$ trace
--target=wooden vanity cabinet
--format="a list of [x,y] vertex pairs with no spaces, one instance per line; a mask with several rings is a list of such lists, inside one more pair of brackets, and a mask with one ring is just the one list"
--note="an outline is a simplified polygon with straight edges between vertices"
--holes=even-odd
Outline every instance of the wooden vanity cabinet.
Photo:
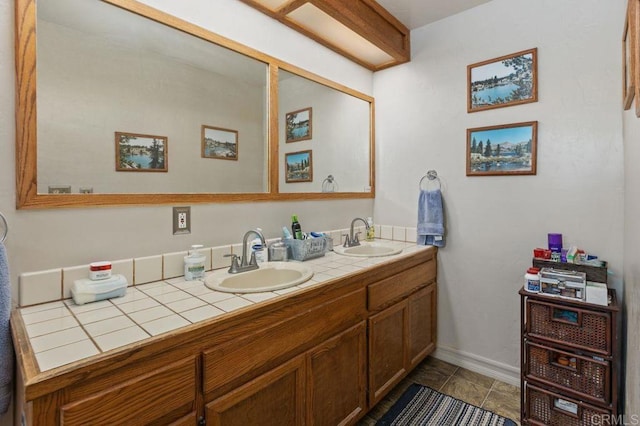
[[378,402],[421,361],[435,349],[437,304],[436,289],[436,266],[435,259],[369,286],[368,290],[369,310],[376,312],[371,314],[368,321],[369,369],[369,406],[372,407]]
[[365,321],[331,338],[307,352],[277,367],[207,404],[206,405],[206,424],[213,426],[244,426],[249,425],[272,426],[317,425],[330,426],[352,424],[366,410],[366,376],[365,372],[366,352],[366,332]]
[[435,348],[436,302],[436,249],[419,251],[411,255],[293,295],[175,331],[107,353],[42,373],[38,371],[21,316],[14,311],[12,326],[19,368],[16,406],[22,411],[27,425],[125,424],[130,425],[295,425],[322,426],[353,425],[403,377]]

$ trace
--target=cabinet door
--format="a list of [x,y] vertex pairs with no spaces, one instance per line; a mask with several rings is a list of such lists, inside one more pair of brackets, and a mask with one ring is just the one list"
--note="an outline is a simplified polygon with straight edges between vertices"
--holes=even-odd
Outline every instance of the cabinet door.
[[272,370],[206,405],[206,424],[218,426],[275,426],[300,425],[304,423],[305,381],[305,356],[301,355]]
[[407,363],[406,336],[408,325],[408,303],[406,299],[374,315],[369,318],[369,406],[373,406],[405,375]]
[[366,409],[366,323],[363,321],[357,325],[326,341],[309,352],[307,358],[308,376],[307,425],[330,426],[350,424]]
[[410,297],[408,303],[409,317],[408,346],[410,369],[414,367],[435,349],[436,337],[436,329],[437,299],[436,286],[435,283],[417,292]]

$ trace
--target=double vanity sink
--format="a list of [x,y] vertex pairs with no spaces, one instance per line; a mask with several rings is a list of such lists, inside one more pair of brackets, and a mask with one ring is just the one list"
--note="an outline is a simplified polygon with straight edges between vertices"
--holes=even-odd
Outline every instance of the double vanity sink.
[[[131,337],[134,330],[150,330],[147,337],[109,349],[81,358],[68,356],[73,343],[61,346],[68,362],[42,370],[34,347],[40,337],[30,338],[22,311],[15,311],[11,322],[18,364],[17,411],[25,413],[25,425],[141,424],[212,425],[265,424],[263,419],[278,419],[278,424],[355,424],[436,347],[436,249],[399,241],[377,240],[350,247],[334,247],[334,252],[310,261],[267,262],[254,269],[230,274],[226,268],[207,275],[205,289],[201,282],[182,281],[142,284],[131,289],[128,304],[141,304],[173,294],[186,298],[130,311],[116,300],[92,311],[75,313],[92,330],[112,325],[110,318],[94,322],[97,313],[127,310],[126,318],[136,324],[115,333]],[[167,318],[185,324],[152,334],[154,324]],[[157,320],[143,321],[143,316],[159,310],[180,312]],[[225,313],[199,319],[189,315],[197,310],[211,311],[219,308]],[[99,333],[85,343],[100,345],[107,340]],[[195,309],[184,311],[186,303],[200,303]],[[70,334],[65,328],[54,332],[64,338]],[[68,308],[61,301],[51,314]],[[245,302],[239,309],[226,301]],[[281,291],[288,286],[299,290]],[[228,292],[226,300],[219,291]]]
[[[261,264],[259,268],[245,272],[231,273],[225,269],[216,271],[205,279],[205,285],[212,290],[230,293],[253,293],[275,291],[302,284],[313,277],[313,269],[301,262],[294,261],[290,262],[269,262]],[[401,253],[403,248],[380,242],[361,242],[360,245],[349,247],[339,246],[334,248],[334,252],[340,255],[355,257],[378,257],[389,256]]]

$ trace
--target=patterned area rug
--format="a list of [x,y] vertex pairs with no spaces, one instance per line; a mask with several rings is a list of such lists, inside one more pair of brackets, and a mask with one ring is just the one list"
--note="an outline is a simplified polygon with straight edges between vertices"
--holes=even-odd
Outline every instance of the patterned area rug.
[[413,383],[382,418],[377,422],[375,426],[425,426],[429,425],[446,426],[460,426],[464,425],[483,426],[516,426],[515,422],[491,412],[464,402],[436,391],[428,387]]

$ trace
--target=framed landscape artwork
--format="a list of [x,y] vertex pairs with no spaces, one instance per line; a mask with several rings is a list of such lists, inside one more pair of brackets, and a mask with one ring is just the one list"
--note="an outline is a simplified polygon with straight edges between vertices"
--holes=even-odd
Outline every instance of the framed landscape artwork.
[[286,143],[308,140],[312,138],[312,108],[310,107],[294,111],[286,114]]
[[513,175],[535,175],[537,166],[537,121],[516,123],[467,129],[466,170],[466,176]]
[[115,132],[115,137],[116,155],[115,159],[116,165],[116,171],[155,172],[168,172],[168,138],[164,136],[156,136],[133,133]]
[[537,84],[537,48],[527,50],[469,65],[467,69],[467,112],[473,112],[533,102],[538,101]]
[[313,182],[313,172],[312,153],[311,149],[306,151],[294,152],[285,154],[285,179],[286,183],[305,182]]
[[201,158],[208,158],[228,160],[238,160],[238,131],[210,126],[202,125],[201,130]]

